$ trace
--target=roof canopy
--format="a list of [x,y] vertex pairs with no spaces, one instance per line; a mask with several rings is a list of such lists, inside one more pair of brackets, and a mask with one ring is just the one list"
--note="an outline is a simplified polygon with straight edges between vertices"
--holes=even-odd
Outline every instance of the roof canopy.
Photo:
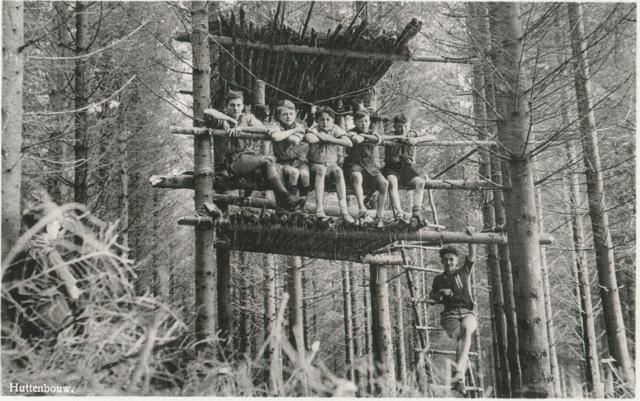
[[384,75],[394,62],[390,55],[405,55],[409,57],[408,43],[420,31],[421,23],[414,17],[401,33],[380,31],[370,28],[365,20],[356,25],[356,18],[346,24],[341,24],[325,33],[316,32],[315,28],[303,26],[299,31],[271,20],[257,25],[247,19],[244,11],[241,7],[238,18],[233,11],[225,15],[212,16],[210,24],[211,43],[220,47],[219,56],[212,66],[213,78],[218,80],[218,90],[214,92],[213,104],[218,106],[227,90],[243,90],[248,96],[256,78],[266,82],[266,102],[272,105],[281,99],[289,99],[308,111],[311,103],[331,106],[337,110],[352,110],[352,103],[362,103],[373,85]]

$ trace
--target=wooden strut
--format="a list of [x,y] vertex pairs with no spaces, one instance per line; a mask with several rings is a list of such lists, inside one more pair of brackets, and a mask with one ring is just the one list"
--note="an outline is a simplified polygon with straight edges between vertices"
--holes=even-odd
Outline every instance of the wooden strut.
[[[304,46],[302,45],[284,45],[272,44],[244,39],[215,35],[209,35],[209,39],[216,45],[254,48],[284,53],[307,54],[319,56],[332,56],[338,58],[344,58],[373,59],[393,61],[412,61],[421,62],[444,63],[472,64],[478,60],[474,58],[459,58],[431,57],[424,55],[414,55],[410,52],[406,54],[366,52],[342,49]],[[185,43],[190,43],[189,35],[178,35],[175,40]]]
[[[228,137],[227,131],[220,129],[214,129],[203,127],[192,127],[170,126],[170,133],[178,135],[211,135],[215,137]],[[423,142],[415,144],[414,146],[452,147],[463,146],[484,146],[488,147],[494,145],[495,141],[449,140],[435,140],[433,141]],[[272,140],[268,134],[267,128],[261,127],[238,127],[237,138],[260,140]],[[384,146],[400,146],[405,144],[399,142],[387,140],[383,140],[379,145]]]
[[[467,243],[498,245],[507,244],[507,235],[503,233],[475,233],[471,235],[465,232],[458,232],[427,230],[417,231],[390,231],[386,230],[376,231],[370,230],[364,231],[348,230],[327,230],[293,227],[280,225],[236,224],[231,228],[225,220],[214,220],[208,217],[196,216],[187,216],[179,219],[178,224],[188,226],[197,226],[221,228],[225,228],[237,231],[260,233],[264,235],[275,234],[318,236],[326,235],[337,241],[342,239],[361,240],[368,240],[372,238],[381,237],[387,238],[392,242],[400,240],[415,241],[427,241],[440,244]],[[540,245],[549,245],[553,242],[551,236],[540,233]]]
[[[432,189],[449,189],[472,190],[499,190],[500,188],[490,181],[484,180],[435,180],[425,179],[425,190]],[[180,175],[153,175],[149,180],[153,188],[181,189],[193,189],[193,175],[182,174]],[[247,182],[245,183],[238,182],[236,187],[230,189],[264,190],[266,188],[260,188]],[[265,205],[266,207],[275,208]]]

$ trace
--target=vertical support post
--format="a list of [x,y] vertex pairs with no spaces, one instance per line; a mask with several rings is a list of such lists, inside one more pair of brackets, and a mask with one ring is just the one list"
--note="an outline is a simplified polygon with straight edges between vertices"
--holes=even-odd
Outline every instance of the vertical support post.
[[[195,263],[195,295],[196,315],[195,328],[197,341],[202,341],[201,345],[206,346],[205,341],[215,337],[215,289],[214,284],[215,278],[213,245],[215,238],[215,229],[195,226],[195,246],[196,250]],[[203,112],[210,104],[210,57],[208,39],[208,2],[192,1],[191,6],[193,30],[192,37],[193,63],[193,117],[201,116]],[[195,206],[196,210],[200,209],[205,202],[212,202],[213,189],[213,158],[211,137],[207,134],[202,135],[194,135],[194,168]]]
[[[403,309],[403,305],[402,284],[400,279],[395,280],[396,304],[397,309],[396,313],[397,317],[396,324],[396,344],[397,374],[397,378],[403,385],[403,386],[407,384],[407,370],[405,354],[404,328]],[[396,265],[396,273],[399,277],[401,273],[401,267]]]
[[345,349],[345,356],[347,379],[354,380],[354,371],[353,364],[354,360],[353,343],[353,335],[352,318],[351,314],[352,310],[351,299],[351,282],[350,278],[351,274],[350,267],[351,262],[342,262],[342,276],[343,298],[343,313],[344,327]]
[[388,286],[387,283],[387,273],[384,266],[371,264],[370,270],[371,313],[372,317],[373,358],[374,358],[376,376],[374,394],[378,396],[389,397],[395,397],[396,391],[395,370],[393,356],[393,348],[390,319]]
[[290,268],[288,284],[288,291],[290,295],[289,308],[289,335],[290,339],[301,358],[304,358],[305,353],[302,308],[303,289],[302,288],[302,258],[299,256],[292,256],[290,259]]

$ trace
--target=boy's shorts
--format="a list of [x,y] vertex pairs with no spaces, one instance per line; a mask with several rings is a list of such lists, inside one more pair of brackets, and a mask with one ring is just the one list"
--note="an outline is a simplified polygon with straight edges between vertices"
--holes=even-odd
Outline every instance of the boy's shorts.
[[[314,165],[320,165],[325,166],[326,170],[326,174],[325,179],[330,179],[332,183],[336,184],[336,180],[333,176],[333,171],[338,171],[342,174],[342,169],[335,163],[311,163],[310,165],[312,169]],[[315,175],[312,171],[311,173],[312,177],[312,182],[315,182]]]
[[410,181],[417,177],[420,177],[420,174],[414,170],[412,165],[407,163],[399,162],[401,163],[388,163],[383,167],[382,172],[385,177],[392,175],[396,176],[398,180],[399,186],[404,187],[409,185]]
[[[364,168],[363,166],[356,164],[345,164],[344,168],[344,172],[346,180],[350,183],[352,183],[351,176],[352,172],[360,172],[363,178],[362,185],[363,189],[369,189],[374,190],[378,188],[378,184],[377,177],[383,174],[379,169]],[[377,175],[375,173],[377,169]]]
[[276,160],[277,165],[283,169],[284,171],[284,167],[289,166],[290,166],[299,170],[305,170],[309,171],[309,167],[306,161],[307,160],[301,160],[295,159],[293,160]]
[[441,312],[441,318],[440,322],[441,326],[445,331],[450,338],[453,338],[453,334],[455,330],[459,328],[461,322],[465,317],[470,316],[476,316],[474,311],[465,307],[457,307],[450,309],[446,309]]

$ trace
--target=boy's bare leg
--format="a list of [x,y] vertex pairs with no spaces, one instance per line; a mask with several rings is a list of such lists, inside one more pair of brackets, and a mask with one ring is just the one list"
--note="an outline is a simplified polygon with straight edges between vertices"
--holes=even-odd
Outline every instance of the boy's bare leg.
[[403,213],[400,201],[400,198],[398,190],[398,178],[393,175],[389,175],[387,178],[389,185],[389,196],[393,206],[396,212],[396,216],[400,216]]
[[420,177],[416,177],[411,180],[409,184],[414,187],[413,203],[412,214],[419,216],[422,209],[422,205],[424,193],[425,181]]
[[312,173],[314,173],[315,177],[315,184],[316,202],[316,216],[321,217],[326,217],[323,206],[324,191],[324,187],[326,172],[326,166],[318,164],[314,164],[311,168]]
[[306,188],[310,187],[310,177],[309,170],[305,168],[297,171],[299,171],[299,177],[298,181],[300,186]]
[[363,175],[359,172],[355,171],[351,173],[351,178],[353,185],[353,187],[358,204],[359,210],[361,212],[365,212],[366,208],[364,204],[364,196],[362,184],[363,184]]
[[477,327],[477,321],[475,316],[467,316],[461,321],[460,328],[455,332],[458,334],[457,339],[457,366],[456,373],[454,377],[454,381],[462,380],[468,364],[468,353],[470,348],[472,336]]
[[384,208],[386,202],[387,194],[389,187],[389,183],[381,173],[376,178],[378,185],[378,192],[379,190],[378,198],[378,202],[376,214],[376,217],[381,220],[383,216]]
[[345,221],[349,223],[354,223],[355,221],[350,215],[348,211],[346,197],[346,185],[343,173],[340,168],[334,168],[331,173],[333,178],[336,183],[336,190],[339,202],[341,213]]
[[286,179],[289,186],[293,187],[297,186],[300,173],[298,169],[291,166],[285,166],[284,171],[285,179]]

